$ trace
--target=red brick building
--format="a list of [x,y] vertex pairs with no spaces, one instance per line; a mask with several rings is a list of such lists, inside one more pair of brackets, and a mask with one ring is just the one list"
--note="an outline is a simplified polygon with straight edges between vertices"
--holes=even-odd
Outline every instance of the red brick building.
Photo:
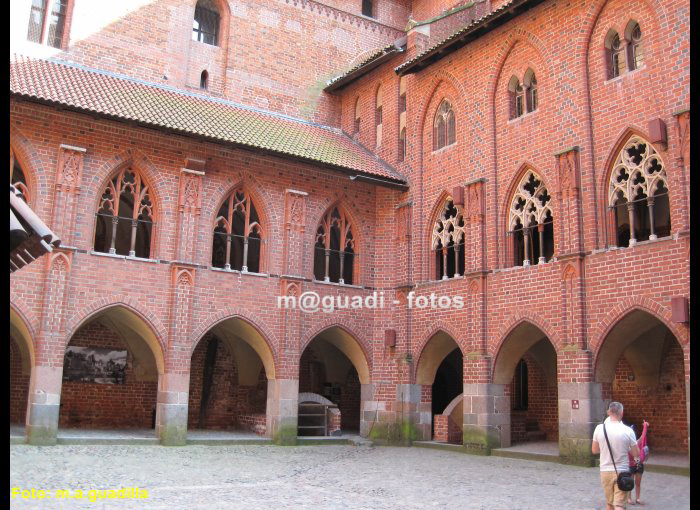
[[[11,276],[10,422],[24,424],[29,443],[53,444],[59,427],[153,428],[163,444],[185,444],[188,428],[246,429],[292,444],[302,431],[301,401],[329,406],[335,426],[390,443],[438,437],[482,453],[528,439],[556,441],[566,462],[590,463],[590,436],[611,398],[623,401],[629,422],[650,421],[650,445],[659,450],[687,451],[689,415],[689,1],[417,0],[334,1],[294,0],[133,0],[109,6],[67,0],[26,2],[11,4],[10,175],[31,206],[62,240],[62,248]],[[279,297],[300,298],[312,292],[321,299],[381,296],[385,305],[312,313],[282,306]],[[99,384],[109,360],[117,384]]]

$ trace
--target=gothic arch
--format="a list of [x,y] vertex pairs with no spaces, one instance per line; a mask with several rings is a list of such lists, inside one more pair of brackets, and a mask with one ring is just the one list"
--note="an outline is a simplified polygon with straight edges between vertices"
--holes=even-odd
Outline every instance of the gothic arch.
[[242,340],[257,353],[261,360],[268,380],[275,380],[278,363],[278,359],[275,347],[276,343],[272,344],[271,340],[276,342],[271,335],[262,324],[260,320],[247,313],[242,313],[238,310],[231,309],[211,315],[201,322],[192,336],[193,341],[190,346],[188,355],[190,359],[205,334],[228,321],[235,322],[238,329],[232,333]]
[[417,111],[419,112],[418,126],[420,127],[420,143],[421,155],[423,148],[423,142],[426,120],[433,117],[428,115],[437,93],[443,86],[452,92],[450,96],[455,112],[465,112],[466,108],[464,102],[467,96],[466,91],[461,83],[455,76],[445,69],[437,69],[432,75],[430,85],[426,88],[430,91],[424,98]]
[[464,354],[464,352],[458,340],[459,337],[454,335],[450,328],[445,327],[441,323],[438,327],[434,327],[431,334],[425,336],[420,348],[417,352],[418,354],[414,371],[415,383],[423,385],[433,384],[437,370],[444,359],[448,355],[453,351],[455,346]]
[[[532,347],[544,340],[550,344],[555,356],[558,356],[558,342],[551,337],[542,327],[529,318],[520,318],[510,325],[503,336],[501,336],[498,344],[493,352],[491,370],[491,382],[495,384],[507,384],[511,381],[518,362]],[[521,335],[521,338],[512,338],[511,334]],[[550,375],[551,379],[556,379],[555,373]],[[556,368],[556,357],[555,359],[555,370]]]
[[300,357],[312,341],[317,337],[325,332],[336,328],[348,337],[332,344],[341,351],[349,359],[356,370],[361,384],[369,384],[371,380],[371,353],[366,340],[356,333],[352,327],[344,320],[339,320],[334,318],[325,321],[312,330],[303,337],[299,345],[299,355]]
[[34,210],[38,210],[37,196],[46,196],[49,188],[48,179],[54,180],[54,176],[48,176],[45,171],[42,160],[37,156],[38,152],[33,147],[32,143],[25,137],[21,131],[12,124],[10,124],[10,150],[21,167],[25,177],[30,193],[29,204]]
[[162,175],[146,156],[137,149],[128,149],[114,156],[105,162],[92,176],[86,187],[87,191],[86,196],[92,196],[93,209],[87,212],[88,216],[92,218],[91,239],[91,249],[94,248],[94,240],[97,229],[96,213],[99,209],[104,189],[108,182],[124,169],[130,166],[138,172],[148,187],[152,205],[153,228],[151,234],[150,259],[158,259],[161,252],[160,239],[164,226],[160,220],[163,216],[164,203],[163,198],[167,193],[168,185]]
[[10,304],[10,334],[16,339],[22,358],[22,369],[23,373],[29,373],[30,368],[35,366],[36,360],[35,347],[34,343],[35,335],[34,330],[30,321],[22,310],[23,308],[12,302]]
[[[464,125],[464,121],[460,124],[459,116],[463,114],[466,110],[464,103],[464,96],[460,86],[455,86],[454,78],[445,71],[437,72],[438,77],[434,78],[433,85],[422,110],[419,135],[421,151],[426,151],[426,154],[433,152],[433,143],[426,143],[428,139],[432,141],[434,134],[434,123],[437,110],[445,100],[449,102],[452,107],[455,118],[456,126]],[[455,143],[460,144],[460,137],[466,136],[466,130],[456,127],[455,134]],[[449,80],[445,76],[450,76]]]
[[503,323],[503,325],[496,336],[499,342],[489,348],[489,355],[495,360],[501,350],[504,343],[512,331],[523,323],[528,323],[540,330],[548,339],[558,353],[562,344],[557,334],[550,334],[554,330],[545,319],[536,313],[530,311],[528,312],[521,312],[510,314]]
[[161,376],[165,371],[165,360],[167,353],[166,342],[167,332],[156,316],[135,299],[127,296],[114,296],[112,300],[106,297],[94,301],[71,316],[66,322],[66,333],[60,349],[64,351],[75,333],[80,327],[103,313],[116,313],[119,320],[127,323],[128,327],[137,333],[150,349],[153,355],[158,373]]

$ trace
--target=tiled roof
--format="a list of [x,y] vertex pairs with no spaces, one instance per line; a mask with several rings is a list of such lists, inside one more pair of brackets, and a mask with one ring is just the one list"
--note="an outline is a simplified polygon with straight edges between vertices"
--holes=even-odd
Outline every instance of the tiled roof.
[[407,182],[404,177],[340,130],[273,113],[256,110],[228,101],[189,93],[112,74],[54,61],[15,56],[10,62],[10,91],[12,95],[117,119],[132,121],[141,125],[196,136],[205,139],[254,149],[343,171],[401,184]]
[[370,54],[360,60],[355,64],[341,74],[328,81],[324,90],[331,91],[341,87],[375,67],[374,63],[379,64],[378,59],[399,53],[404,51],[406,41],[405,36],[386,46],[378,48],[370,52]]
[[508,21],[525,10],[544,1],[542,0],[511,0],[500,7],[460,28],[444,39],[395,68],[395,72],[401,75],[419,71],[431,64],[465,45],[470,41],[479,37],[485,33]]

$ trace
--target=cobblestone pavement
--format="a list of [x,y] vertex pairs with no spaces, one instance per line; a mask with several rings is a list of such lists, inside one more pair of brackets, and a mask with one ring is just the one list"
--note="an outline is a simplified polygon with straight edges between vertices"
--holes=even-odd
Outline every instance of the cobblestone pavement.
[[[106,509],[110,510],[159,509],[179,510],[260,509],[342,509],[375,510],[394,509],[409,510],[438,509],[539,510],[547,508],[604,509],[597,469],[495,457],[484,457],[420,448],[353,446],[192,446],[172,448],[157,446],[64,446],[42,447],[10,445],[10,488],[46,490],[52,497],[44,500],[12,498],[11,509]],[[690,478],[683,476],[647,473],[643,477],[642,499],[646,501],[645,509],[677,510],[690,508]],[[148,490],[148,499],[88,500],[90,489],[118,489],[124,487],[136,487]],[[55,489],[84,490],[84,500],[56,500]]]

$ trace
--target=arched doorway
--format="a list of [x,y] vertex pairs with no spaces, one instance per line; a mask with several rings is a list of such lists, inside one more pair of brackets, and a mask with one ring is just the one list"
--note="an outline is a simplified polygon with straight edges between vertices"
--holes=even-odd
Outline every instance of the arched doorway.
[[12,429],[16,429],[19,435],[24,435],[24,427],[26,420],[31,371],[34,360],[33,345],[29,329],[17,311],[10,307],[10,395],[9,399],[10,405],[10,423],[12,436]]
[[220,322],[213,327],[200,339],[192,353],[191,361],[188,412],[188,430],[221,430],[254,432],[259,435],[268,435],[267,407],[268,381],[275,378],[273,356],[263,336],[248,321],[235,317]]
[[[369,368],[365,355],[358,341],[344,329],[336,326],[327,329],[318,334],[307,344],[300,358],[299,383],[298,436],[312,436],[346,434],[359,434],[362,429],[362,385],[369,383]],[[339,431],[335,423],[339,419]]]
[[648,312],[637,309],[626,315],[615,324],[603,341],[596,359],[595,380],[602,384],[603,398],[608,401],[613,400],[621,402],[624,407],[624,422],[633,426],[638,436],[642,430],[642,420],[649,421],[648,446],[655,452],[686,453],[689,447],[685,364],[683,348],[671,330],[660,320]]
[[455,340],[447,333],[439,331],[429,339],[420,355],[416,371],[416,383],[421,385],[421,394],[420,407],[429,406],[431,419],[430,430],[423,430],[423,440],[431,439],[458,444],[462,442],[463,406],[458,403],[464,389],[463,375],[463,357],[462,352]]
[[59,419],[59,429],[86,429],[137,429],[149,436],[155,435],[156,407],[159,379],[164,370],[164,360],[160,343],[148,324],[133,311],[118,304],[98,312],[85,321],[73,334],[64,352],[64,358]]
[[502,434],[502,447],[508,447],[514,444],[533,442],[557,443],[559,430],[558,417],[557,354],[552,344],[544,332],[530,322],[522,322],[511,331],[503,342],[494,362],[493,383],[504,385],[504,395],[510,398],[510,432]]

